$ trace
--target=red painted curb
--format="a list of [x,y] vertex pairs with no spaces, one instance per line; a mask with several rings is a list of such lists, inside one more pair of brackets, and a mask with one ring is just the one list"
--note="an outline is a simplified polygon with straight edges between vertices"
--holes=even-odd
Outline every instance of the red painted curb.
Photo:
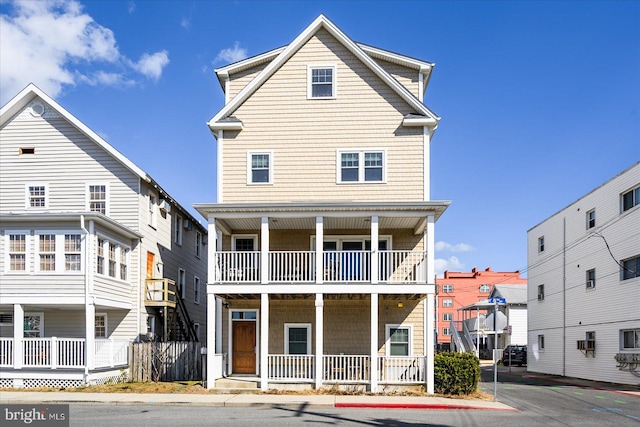
[[422,404],[400,403],[336,403],[335,408],[368,408],[391,409],[420,409],[443,410],[508,410],[517,411],[517,409],[511,408],[495,408],[475,406],[442,404]]

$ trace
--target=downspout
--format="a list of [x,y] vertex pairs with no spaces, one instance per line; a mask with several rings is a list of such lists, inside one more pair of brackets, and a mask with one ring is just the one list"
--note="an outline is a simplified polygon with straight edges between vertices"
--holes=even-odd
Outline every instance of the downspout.
[[562,353],[563,357],[562,362],[562,376],[565,376],[566,370],[566,216],[563,219],[563,294],[563,326],[562,330],[563,332],[562,341]]
[[[90,254],[89,233],[85,226],[85,219],[84,215],[80,215],[80,227],[85,236],[85,266],[84,279],[85,301],[85,318],[89,304],[89,296],[90,266],[90,259],[92,258]],[[84,356],[85,364],[84,368],[85,384],[88,380],[89,370],[88,362],[89,356],[89,351],[87,343],[87,339],[88,331],[85,331],[85,352]]]

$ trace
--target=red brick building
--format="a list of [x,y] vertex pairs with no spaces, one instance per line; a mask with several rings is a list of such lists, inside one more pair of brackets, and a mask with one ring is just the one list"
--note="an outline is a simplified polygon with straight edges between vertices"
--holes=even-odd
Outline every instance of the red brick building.
[[444,277],[436,279],[436,296],[435,300],[436,308],[435,312],[436,320],[437,349],[442,350],[448,350],[451,340],[450,321],[462,320],[459,309],[483,300],[487,299],[495,284],[527,284],[527,278],[520,278],[520,271],[508,272],[495,272],[489,267],[484,270],[473,268],[471,272],[458,272],[444,271]]

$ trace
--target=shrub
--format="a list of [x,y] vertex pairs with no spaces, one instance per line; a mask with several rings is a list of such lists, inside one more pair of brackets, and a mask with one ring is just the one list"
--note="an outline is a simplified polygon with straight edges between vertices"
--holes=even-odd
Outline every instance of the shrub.
[[435,355],[434,364],[434,392],[447,395],[466,395],[476,392],[480,376],[480,366],[479,359],[472,353],[443,352]]

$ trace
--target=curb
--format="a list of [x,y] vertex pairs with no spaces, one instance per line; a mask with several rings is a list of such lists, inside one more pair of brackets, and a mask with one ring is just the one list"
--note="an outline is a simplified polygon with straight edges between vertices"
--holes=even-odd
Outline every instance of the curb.
[[514,411],[519,412],[519,410],[514,408],[502,408],[464,405],[434,404],[413,404],[409,403],[405,404],[401,403],[336,403],[333,407],[340,408],[357,408],[380,409],[411,409],[434,410],[495,410]]

